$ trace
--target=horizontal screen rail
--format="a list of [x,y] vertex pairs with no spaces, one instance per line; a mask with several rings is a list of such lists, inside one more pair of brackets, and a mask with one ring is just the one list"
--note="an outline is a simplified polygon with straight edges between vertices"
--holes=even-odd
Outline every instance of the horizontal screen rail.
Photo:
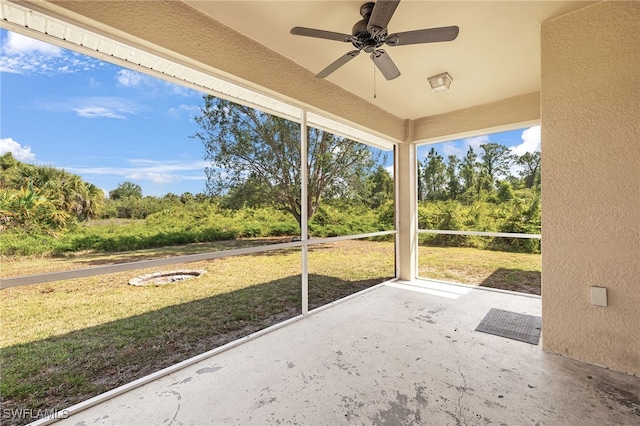
[[146,260],[85,268],[71,270],[4,278],[0,279],[0,289],[57,281],[88,277],[134,270],[167,266],[184,263],[217,259],[221,258],[265,252],[269,251],[307,246],[323,243],[388,235],[397,233],[397,231],[383,231],[371,233],[325,238],[321,238],[303,241],[298,241],[253,247],[171,257],[167,258]]
[[397,234],[399,231],[392,230],[390,231],[382,231],[371,233],[351,235],[320,238],[315,238],[308,241],[309,245],[319,244],[339,241],[348,240],[368,238],[373,237],[380,236]]
[[25,285],[87,277],[140,269],[201,261],[233,256],[257,253],[274,250],[292,248],[301,246],[301,242],[291,242],[262,246],[245,248],[178,256],[167,258],[146,260],[94,267],[48,273],[23,276],[11,278],[4,278],[0,280],[0,289]]
[[435,234],[452,235],[475,236],[491,237],[510,238],[535,239],[541,239],[541,234],[510,233],[491,232],[475,231],[468,231],[446,230],[441,230],[419,229],[418,232],[421,233]]

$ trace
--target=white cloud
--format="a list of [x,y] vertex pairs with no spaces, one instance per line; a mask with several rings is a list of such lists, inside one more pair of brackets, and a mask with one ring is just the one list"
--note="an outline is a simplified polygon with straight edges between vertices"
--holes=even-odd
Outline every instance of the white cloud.
[[[84,176],[94,175],[103,176],[112,176],[134,181],[148,181],[158,184],[164,184],[189,180],[205,180],[204,169],[211,164],[204,161],[164,161],[144,159],[128,159],[127,166],[121,167],[66,167],[65,169],[71,172]],[[197,175],[192,173],[197,171]]]
[[80,72],[107,66],[104,62],[43,42],[12,32],[3,30],[1,34],[6,34],[0,45],[0,72],[19,74],[38,74],[51,75],[57,73],[67,74]]
[[[453,143],[449,142],[451,143],[446,143],[442,145],[442,151],[445,157],[449,156],[450,155],[454,155],[460,157],[465,155],[467,150],[465,150],[463,146],[458,146],[457,144]],[[426,151],[425,154],[426,156]]]
[[194,117],[198,113],[200,112],[200,106],[196,105],[190,105],[182,104],[178,106],[170,108],[168,111],[169,115],[175,118],[180,118],[183,112],[188,113],[190,117]]
[[541,126],[533,126],[523,131],[521,136],[522,142],[521,144],[511,147],[511,150],[513,154],[520,156],[528,152],[533,152],[540,151],[541,143]]
[[20,55],[8,56],[4,54],[0,56],[0,72],[16,74],[49,74],[53,72],[54,68],[50,63],[51,61],[47,58],[43,58],[39,56],[27,55]]
[[189,105],[181,104],[178,108],[182,110],[193,112],[199,112],[201,107],[198,105]]
[[127,118],[123,115],[115,112],[107,108],[100,106],[85,106],[87,107],[70,108],[76,112],[78,116],[86,118],[108,118],[121,119],[125,119]]
[[139,167],[151,169],[156,172],[164,173],[180,171],[199,170],[204,170],[204,168],[209,167],[211,163],[204,161],[185,162],[177,161],[163,161],[144,159],[132,159],[128,162]]
[[124,69],[117,72],[117,79],[118,83],[122,86],[129,87],[134,87],[140,85],[143,79],[144,75],[138,72],[133,71]]
[[464,139],[460,142],[454,143],[450,142],[442,144],[442,152],[445,158],[450,155],[454,155],[458,157],[464,157],[468,151],[470,147],[473,148],[474,152],[478,154],[480,150],[480,145],[490,143],[489,135],[482,135],[478,136]]
[[162,96],[168,93],[182,97],[201,97],[200,93],[192,89],[173,83],[152,77],[143,73],[127,69],[122,69],[117,72],[116,80],[119,86],[134,88],[144,91],[146,96]]
[[[206,180],[206,178],[204,174],[203,174],[196,176],[190,175],[186,175],[180,176],[181,181],[182,180],[193,181],[193,180],[200,181]],[[228,176],[229,175],[224,173],[220,176],[223,178],[227,178]]]
[[470,138],[468,138],[463,141],[465,148],[465,155],[467,151],[469,147],[472,147],[476,153],[480,150],[480,145],[490,143],[489,136],[490,135],[481,135],[483,136],[478,136]]
[[385,169],[390,175],[392,178],[394,175],[394,171],[395,169],[393,165],[391,165],[386,167],[385,168]]
[[202,95],[200,92],[190,88],[178,84],[165,81],[164,84],[169,85],[173,94],[184,97],[196,97],[200,98]]
[[106,166],[102,167],[92,167],[84,166],[82,167],[70,166],[65,168],[65,170],[81,175],[113,176],[118,176],[122,177],[129,173],[133,172],[133,170],[129,168],[113,167]]
[[98,118],[127,119],[127,116],[136,114],[143,108],[127,98],[96,96],[94,97],[87,97],[71,98],[61,101],[38,100],[34,108],[37,109],[56,113],[74,111],[78,116],[85,118]]
[[10,152],[14,155],[12,156],[19,161],[26,162],[35,162],[35,154],[31,151],[31,147],[27,146],[23,146],[11,138],[2,138],[0,141],[0,155],[4,155],[5,153]]
[[2,45],[2,54],[13,55],[28,54],[36,52],[48,56],[60,56],[62,53],[62,49],[56,46],[12,32],[7,32],[7,36]]
[[179,176],[172,175],[164,173],[160,173],[148,171],[143,172],[133,172],[124,176],[128,179],[141,181],[150,181],[156,184],[166,184],[182,180]]

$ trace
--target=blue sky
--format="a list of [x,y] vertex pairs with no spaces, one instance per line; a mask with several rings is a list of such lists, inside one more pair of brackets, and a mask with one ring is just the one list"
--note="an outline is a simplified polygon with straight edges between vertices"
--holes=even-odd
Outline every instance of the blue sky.
[[198,129],[193,119],[203,96],[198,92],[9,32],[2,30],[0,34],[1,108],[0,153],[10,151],[23,162],[55,166],[80,175],[86,180],[108,191],[125,181],[135,182],[143,188],[144,195],[162,195],[166,193],[203,192],[205,183],[202,142],[189,137]]
[[[526,128],[456,140],[435,144],[428,144],[419,146],[417,152],[417,160],[423,162],[427,157],[428,153],[432,147],[447,161],[449,155],[455,155],[460,158],[464,157],[471,146],[480,159],[483,151],[480,145],[488,143],[497,143],[509,147],[512,154],[520,156],[527,152],[531,152],[540,151],[541,134],[540,133],[540,125]],[[514,163],[511,167],[511,175],[517,176],[522,167]]]
[[[11,151],[19,161],[55,166],[80,175],[83,179],[109,191],[125,180],[142,186],[144,195],[160,196],[170,192],[177,194],[205,192],[203,149],[201,140],[190,138],[198,129],[193,119],[201,104],[202,93],[47,44],[0,29],[0,154]],[[443,155],[456,154],[464,155],[470,145],[479,152],[479,145],[489,141],[503,144],[520,154],[528,150],[539,150],[540,140],[539,126],[526,129],[466,139],[436,146]],[[425,146],[418,149],[418,158],[422,160],[431,146]]]
[[527,152],[540,151],[540,126],[534,126],[532,127],[462,139],[436,144],[419,146],[418,151],[418,159],[422,161],[426,158],[428,152],[433,146],[446,160],[449,155],[455,155],[462,158],[467,152],[469,147],[473,147],[475,153],[480,156],[482,152],[480,145],[488,143],[497,143],[509,147],[512,153],[519,156]]

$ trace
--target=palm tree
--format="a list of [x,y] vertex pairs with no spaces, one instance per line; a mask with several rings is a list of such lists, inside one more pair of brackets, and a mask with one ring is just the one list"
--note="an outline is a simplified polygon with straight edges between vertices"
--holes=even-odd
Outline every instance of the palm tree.
[[81,179],[80,176],[49,166],[43,166],[37,167],[31,166],[24,169],[23,175],[27,184],[31,186],[34,190],[52,202],[60,210],[80,220],[84,220],[97,217],[103,205],[104,195],[102,191],[94,185],[88,184]]
[[35,191],[28,187],[24,187],[19,190],[9,189],[0,190],[0,218],[2,222],[2,226],[8,228],[20,228],[27,232],[35,232],[45,230],[52,230],[52,231],[65,229],[68,225],[69,215],[65,212],[58,210],[52,202]]

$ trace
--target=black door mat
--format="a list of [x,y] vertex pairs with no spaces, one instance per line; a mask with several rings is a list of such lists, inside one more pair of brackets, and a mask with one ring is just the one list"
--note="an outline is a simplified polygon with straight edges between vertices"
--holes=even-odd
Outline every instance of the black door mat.
[[482,332],[529,343],[534,345],[538,345],[541,332],[541,317],[537,316],[524,314],[492,308],[486,315],[475,330]]

